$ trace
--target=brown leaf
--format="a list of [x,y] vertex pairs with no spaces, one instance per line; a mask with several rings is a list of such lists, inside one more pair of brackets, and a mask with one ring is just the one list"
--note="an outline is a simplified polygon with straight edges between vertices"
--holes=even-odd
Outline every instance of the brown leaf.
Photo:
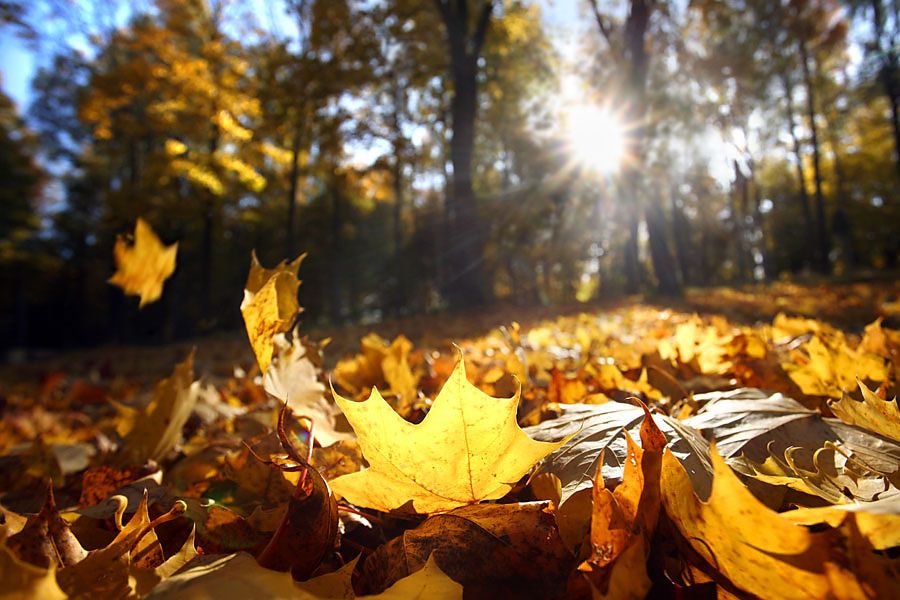
[[19,559],[43,568],[71,566],[83,560],[87,554],[70,530],[69,526],[56,509],[52,487],[48,487],[45,505],[38,514],[28,518],[23,529],[6,540],[6,545]]
[[467,598],[489,598],[508,597],[525,598],[558,596],[562,591],[575,558],[564,548],[557,529],[553,512],[547,503],[524,503],[520,504],[482,504],[464,507],[430,517],[417,527],[390,541],[368,556],[354,579],[354,587],[360,594],[377,593],[422,567],[431,554],[443,572],[464,586]]

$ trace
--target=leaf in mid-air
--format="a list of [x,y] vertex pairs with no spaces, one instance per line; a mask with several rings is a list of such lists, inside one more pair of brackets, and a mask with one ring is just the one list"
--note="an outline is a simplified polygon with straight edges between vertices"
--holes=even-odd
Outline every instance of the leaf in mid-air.
[[265,373],[272,359],[274,351],[274,337],[289,330],[301,310],[297,298],[297,291],[300,284],[296,274],[305,255],[301,255],[292,262],[283,261],[271,270],[261,266],[254,251],[251,257],[251,265],[244,291],[244,297],[240,307],[251,344],[262,372]]
[[536,462],[560,446],[564,442],[541,442],[531,439],[516,423],[519,393],[510,398],[491,398],[467,381],[463,362],[461,358],[421,424],[412,424],[397,414],[374,388],[367,401],[357,402],[335,395],[336,401],[358,436],[359,444],[370,468],[337,478],[330,483],[334,493],[357,505],[388,512],[402,507],[420,513],[431,513],[504,496],[512,487]]
[[147,222],[138,217],[136,224],[133,241],[130,245],[122,236],[117,239],[113,249],[117,272],[108,280],[111,284],[121,287],[126,294],[140,296],[140,308],[161,298],[164,283],[174,272],[176,263],[177,243],[170,246],[165,246]]

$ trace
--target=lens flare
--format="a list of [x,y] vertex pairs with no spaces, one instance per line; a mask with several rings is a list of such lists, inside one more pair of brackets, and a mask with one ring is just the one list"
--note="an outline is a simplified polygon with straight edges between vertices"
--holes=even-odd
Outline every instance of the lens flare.
[[601,106],[577,105],[566,110],[565,121],[568,144],[574,159],[583,165],[600,173],[608,174],[617,171],[624,159],[626,151],[626,133],[621,119],[609,109]]

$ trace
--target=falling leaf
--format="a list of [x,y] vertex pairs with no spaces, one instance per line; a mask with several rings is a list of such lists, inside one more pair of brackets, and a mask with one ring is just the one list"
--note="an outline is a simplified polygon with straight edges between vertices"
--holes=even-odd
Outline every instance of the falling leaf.
[[406,531],[368,556],[354,579],[354,588],[366,592],[378,592],[421,567],[431,556],[444,573],[465,587],[467,596],[476,598],[559,597],[574,560],[559,539],[554,516],[547,503],[532,502],[520,504],[483,504],[458,508],[450,512],[432,516],[415,528]]
[[182,430],[193,409],[197,399],[198,386],[193,383],[193,361],[194,355],[193,351],[184,361],[177,365],[171,376],[156,384],[151,402],[143,410],[120,406],[122,414],[119,424],[119,432],[123,437],[123,447],[119,454],[119,460],[126,465],[142,465],[148,460],[159,460],[174,448],[180,441]]
[[355,431],[364,456],[370,465],[368,469],[339,477],[330,483],[334,493],[354,504],[384,511],[402,508],[421,513],[428,513],[501,497],[538,461],[563,443],[538,442],[531,439],[519,427],[515,419],[520,395],[507,399],[490,398],[466,380],[464,363],[461,357],[457,366],[437,397],[422,423],[415,425],[406,421],[395,412],[375,389],[365,402],[357,402],[335,395],[336,401]]
[[863,383],[858,381],[858,385],[862,395],[862,401],[857,401],[845,394],[838,400],[831,400],[828,404],[833,413],[844,422],[870,430],[900,442],[900,411],[896,397],[892,400],[881,399]]
[[274,337],[289,330],[301,310],[297,298],[297,293],[300,283],[296,276],[305,254],[290,262],[282,261],[273,269],[267,269],[261,266],[254,251],[251,257],[251,265],[244,291],[244,297],[240,307],[245,323],[247,332],[261,371],[265,374],[274,353]]
[[129,244],[120,236],[116,241],[114,248],[114,257],[117,269],[116,273],[109,279],[109,283],[120,286],[126,294],[140,296],[140,308],[161,298],[164,282],[174,273],[178,243],[168,246],[163,244],[147,222],[139,217],[136,222],[133,243]]
[[839,567],[828,554],[834,543],[829,532],[817,534],[792,523],[757,500],[735,475],[715,449],[711,449],[714,476],[711,493],[707,501],[701,501],[695,494],[689,477],[677,459],[668,450],[664,452],[661,482],[662,501],[668,516],[686,541],[711,566],[744,592],[757,594],[764,589],[767,596],[785,598],[821,598],[833,596],[834,589],[831,579],[853,581],[853,576]]

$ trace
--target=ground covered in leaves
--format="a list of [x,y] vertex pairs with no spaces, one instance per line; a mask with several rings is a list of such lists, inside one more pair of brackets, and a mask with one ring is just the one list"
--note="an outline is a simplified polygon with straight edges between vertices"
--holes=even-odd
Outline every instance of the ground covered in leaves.
[[[48,360],[4,372],[0,440],[0,597],[180,598],[533,597],[756,596],[778,598],[870,598],[895,596],[900,585],[900,412],[895,397],[900,350],[900,286],[893,284],[798,286],[692,291],[677,309],[634,303],[548,315],[532,311],[398,321],[368,333],[355,329],[319,333],[295,326],[297,261],[266,270],[254,262],[242,307],[251,343],[220,339],[162,349],[104,350]],[[476,334],[479,325],[503,324]]]

